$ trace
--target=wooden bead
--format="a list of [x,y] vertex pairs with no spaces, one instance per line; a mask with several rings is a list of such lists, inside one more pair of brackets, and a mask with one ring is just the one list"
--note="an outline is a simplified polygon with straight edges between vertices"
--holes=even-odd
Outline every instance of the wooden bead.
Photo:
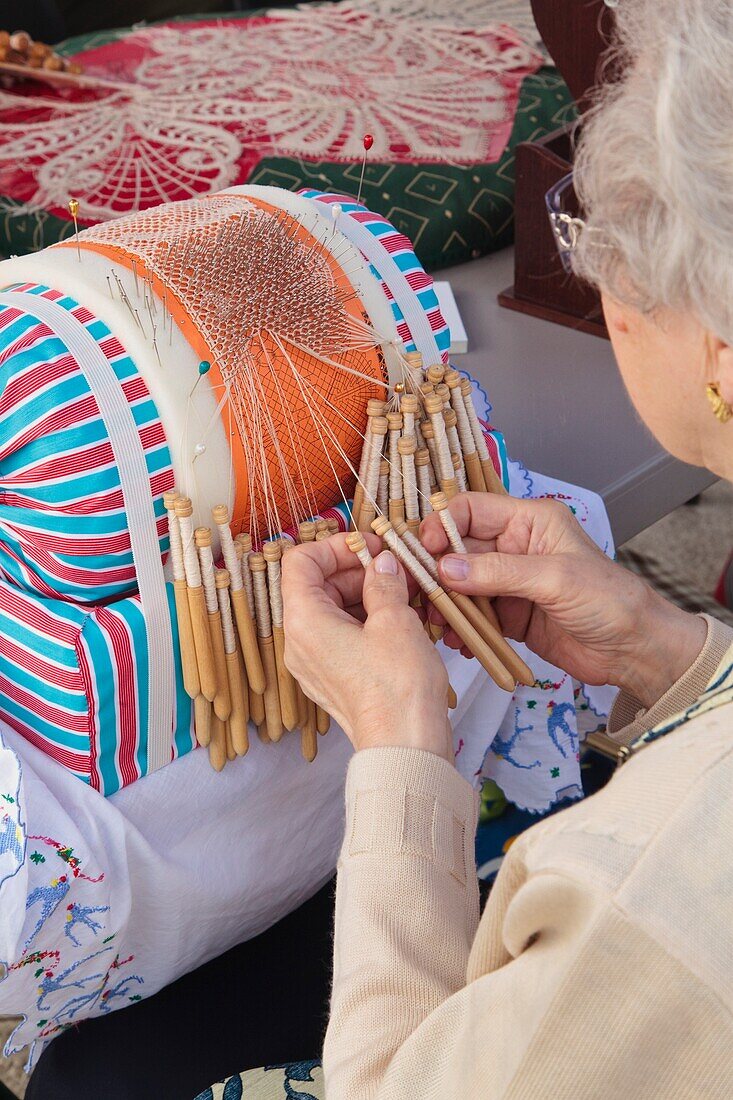
[[43,69],[50,71],[63,71],[64,67],[64,63],[62,58],[55,54],[50,54],[43,62]]
[[17,31],[9,36],[9,45],[11,49],[20,53],[26,54],[30,48],[32,41],[29,35],[23,31]]

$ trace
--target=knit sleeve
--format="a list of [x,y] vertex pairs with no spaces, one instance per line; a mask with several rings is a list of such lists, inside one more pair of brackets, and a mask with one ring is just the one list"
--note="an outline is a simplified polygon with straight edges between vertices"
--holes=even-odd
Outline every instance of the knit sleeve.
[[357,752],[350,765],[346,791],[347,820],[337,885],[333,996],[323,1059],[329,1096],[359,1100],[372,1095],[397,1050],[426,1017],[464,985],[469,951],[478,925],[479,911],[474,845],[478,800],[471,786],[444,759],[424,751],[394,747]]
[[733,630],[708,615],[701,615],[707,626],[706,641],[698,657],[684,674],[652,707],[645,709],[637,698],[627,692],[620,692],[615,701],[608,722],[608,732],[619,745],[627,744],[647,731],[690,707],[708,687],[712,681],[720,664],[733,645]]

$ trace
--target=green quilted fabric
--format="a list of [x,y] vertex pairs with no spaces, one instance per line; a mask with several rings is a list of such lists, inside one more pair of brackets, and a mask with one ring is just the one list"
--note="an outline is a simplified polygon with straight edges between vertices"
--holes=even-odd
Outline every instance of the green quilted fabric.
[[[519,142],[534,140],[571,120],[576,112],[569,91],[554,67],[544,67],[523,82],[512,134],[504,154],[497,163],[463,166],[424,164],[411,165],[368,162],[362,195],[369,208],[383,215],[414,242],[416,253],[427,271],[471,260],[505,246],[513,240],[514,149]],[[306,187],[356,194],[361,166],[273,157],[260,160],[247,182],[296,190]],[[72,235],[71,223],[44,212],[17,215],[10,212],[0,216],[0,255],[20,254],[39,249]],[[127,34],[127,28],[79,36],[58,47],[60,53],[71,54],[106,44]]]

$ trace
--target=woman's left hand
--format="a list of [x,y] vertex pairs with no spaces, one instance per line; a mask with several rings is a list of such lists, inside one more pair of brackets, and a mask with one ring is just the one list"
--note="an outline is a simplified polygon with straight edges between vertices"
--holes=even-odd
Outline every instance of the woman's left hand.
[[[309,696],[341,725],[357,750],[381,746],[413,747],[431,751],[453,763],[452,737],[447,714],[448,680],[445,667],[426,634],[421,619],[409,605],[409,591],[404,571],[389,550],[381,553],[365,571],[346,544],[344,535],[296,547],[283,557],[282,586],[284,605],[287,666]],[[364,535],[373,554],[378,552],[381,542],[376,536]]]

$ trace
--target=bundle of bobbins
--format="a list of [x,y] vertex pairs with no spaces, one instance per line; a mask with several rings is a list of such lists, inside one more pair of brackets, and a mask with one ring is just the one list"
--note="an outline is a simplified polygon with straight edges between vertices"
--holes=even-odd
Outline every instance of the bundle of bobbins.
[[[285,639],[281,579],[282,556],[295,542],[283,536],[270,539],[256,552],[249,534],[232,535],[228,508],[222,504],[211,509],[221,548],[221,562],[214,562],[211,528],[194,526],[192,501],[173,490],[164,495],[169,527],[170,552],[184,688],[192,703],[196,742],[208,750],[211,765],[219,772],[227,761],[246,754],[249,748],[248,723],[253,722],[263,743],[279,742],[285,733],[300,730],[301,752],[309,763],[316,758],[318,735],[327,733],[331,718],[307,696],[284,664]],[[339,525],[331,520],[304,521],[299,527],[299,541],[306,542],[331,537]]]
[[[374,530],[417,582],[425,598],[500,687],[512,692],[518,683],[533,685],[535,676],[502,635],[491,601],[484,597],[470,597],[450,591],[438,582],[438,563],[419,540],[419,524],[430,512],[438,512],[452,553],[465,553],[465,547],[448,507],[450,500],[463,491],[506,493],[493,465],[472,399],[470,381],[444,364],[431,366],[424,372],[420,353],[406,353],[405,383],[399,383],[390,401],[370,400],[367,407],[367,424],[352,511],[354,531],[347,538],[348,545],[366,568],[371,558],[362,531]],[[435,642],[444,629],[429,621],[426,627]]]
[[81,65],[74,61],[70,61],[55,53],[52,47],[39,41],[35,41],[24,31],[9,32],[0,29],[0,63],[26,67],[30,69],[43,69],[50,72],[65,72],[75,75],[81,74],[83,70]]

